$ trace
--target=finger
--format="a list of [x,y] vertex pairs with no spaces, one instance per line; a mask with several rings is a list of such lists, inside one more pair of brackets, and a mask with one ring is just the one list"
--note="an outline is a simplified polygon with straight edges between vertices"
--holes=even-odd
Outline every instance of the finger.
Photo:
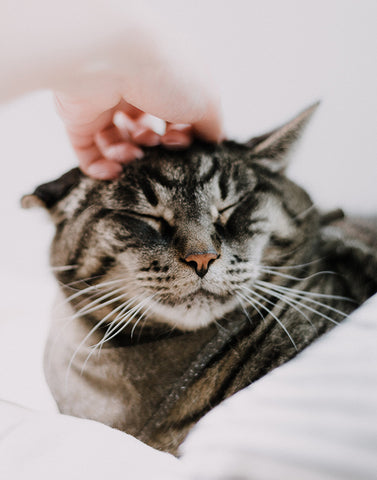
[[87,175],[93,178],[102,179],[112,179],[117,177],[122,172],[122,167],[119,162],[109,161],[108,159],[104,159],[97,145],[96,146],[93,142],[91,146],[86,146],[82,148],[78,147],[73,147],[79,162],[80,169]]
[[136,127],[136,121],[130,117],[123,111],[117,111],[114,115],[113,121],[123,139],[125,140],[129,140],[132,134]]
[[192,125],[186,124],[180,124],[170,123],[168,122],[166,126],[166,130],[165,134],[169,133],[170,132],[176,132],[174,131],[180,132],[184,134],[187,134],[187,136],[192,136],[193,131],[192,133],[193,128]]
[[134,145],[124,143],[111,145],[103,149],[103,153],[94,143],[91,147],[79,148],[74,148],[74,149],[79,161],[80,168],[84,173],[93,178],[102,179],[113,179],[119,176],[122,171],[122,165],[138,158],[142,158],[143,152]]
[[111,130],[109,130],[107,140],[103,138],[101,148],[95,143],[93,137],[85,136],[80,137],[76,135],[72,144],[74,143],[73,147],[79,162],[80,167],[83,172],[89,176],[99,179],[112,179],[117,177],[122,171],[122,163],[127,163],[132,160],[142,158],[143,152],[135,145],[128,143],[107,143],[111,135]]
[[165,146],[169,148],[185,148],[189,146],[192,142],[193,138],[193,129],[190,125],[182,124],[168,124],[166,129],[166,133],[161,137],[161,143]]
[[95,135],[95,140],[98,147],[104,158],[121,163],[127,163],[134,159],[139,159],[143,157],[143,151],[140,149],[130,141],[124,141],[119,129],[114,125],[111,126]]
[[[184,97],[178,94],[172,95],[164,101],[164,94],[159,99],[156,95],[151,99],[149,92],[145,99],[138,96],[130,97],[127,100],[134,101],[140,105],[149,113],[160,119],[176,124],[184,123],[193,125],[193,134],[204,140],[212,142],[221,142],[224,138],[222,117],[220,106],[216,100],[212,100],[200,102],[196,99],[191,102],[191,94]],[[151,86],[151,91],[155,92],[155,87]],[[168,94],[165,92],[165,98]]]
[[140,65],[136,65],[134,74],[138,79],[137,88],[130,90],[127,83],[121,91],[122,96],[129,104],[136,105],[139,109],[165,121],[177,124],[184,123],[194,125],[194,134],[205,140],[217,142],[223,140],[223,127],[220,101],[213,88],[207,84],[206,75],[201,75],[199,70],[188,71],[187,66],[182,65],[182,59],[176,58],[171,62],[167,62],[166,58],[162,58],[154,51],[154,56],[150,58],[150,63],[148,67],[148,72],[156,67],[159,73],[157,77],[146,73]]
[[95,134],[95,141],[101,151],[111,145],[117,143],[121,143],[125,140],[129,140],[131,136],[124,137],[116,126],[112,124],[112,125],[105,129]]
[[81,135],[93,135],[98,131],[104,130],[107,126],[111,125],[114,114],[117,108],[117,105],[114,106],[105,110],[98,107],[96,108],[85,101],[75,100],[68,97],[66,98],[60,94],[55,96],[55,102],[56,108],[68,131],[74,133]]
[[115,161],[119,163],[128,163],[133,160],[137,159],[141,159],[144,155],[143,151],[135,145],[129,142],[123,142],[121,143],[113,144],[106,147],[102,149],[103,156],[110,161]]
[[117,107],[117,110],[122,112],[126,114],[130,118],[135,120],[141,117],[144,113],[144,112],[131,104],[122,99],[119,103]]
[[114,116],[114,122],[117,127],[120,134],[124,140],[128,140],[131,138],[134,143],[145,146],[155,146],[160,144],[160,137],[150,126],[148,120],[149,116],[144,114],[139,110],[142,113],[136,118],[132,118],[122,111],[116,112]]
[[117,178],[121,174],[122,170],[122,166],[120,163],[99,157],[98,159],[86,166],[81,165],[80,167],[83,172],[90,177],[100,180],[111,180]]
[[131,134],[132,140],[137,144],[150,147],[158,145],[161,143],[161,137],[149,127],[141,124],[137,124],[134,130]]

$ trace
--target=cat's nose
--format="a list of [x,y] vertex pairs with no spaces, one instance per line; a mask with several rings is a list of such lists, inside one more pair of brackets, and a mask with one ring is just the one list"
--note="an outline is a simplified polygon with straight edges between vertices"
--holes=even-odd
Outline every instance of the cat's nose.
[[194,268],[198,276],[202,278],[208,271],[210,264],[214,262],[219,256],[218,252],[212,251],[208,251],[206,252],[195,252],[188,255],[184,258],[184,261],[193,268]]

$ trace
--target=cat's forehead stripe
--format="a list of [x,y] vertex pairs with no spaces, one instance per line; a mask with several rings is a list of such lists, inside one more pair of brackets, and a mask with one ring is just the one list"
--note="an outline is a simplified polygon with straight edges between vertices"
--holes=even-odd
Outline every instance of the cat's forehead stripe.
[[152,167],[143,169],[144,176],[150,178],[151,181],[159,183],[160,185],[168,188],[172,188],[175,186],[178,179],[177,172],[173,169],[169,168],[171,165],[162,165],[161,168],[154,168]]
[[201,184],[208,183],[212,179],[219,168],[219,162],[216,157],[212,157],[208,155],[202,155],[200,161],[198,174],[199,180]]
[[158,198],[156,194],[153,186],[149,178],[145,176],[140,182],[139,184],[143,192],[145,197],[152,206],[157,206],[158,204]]
[[[154,207],[158,205],[161,192],[159,186],[169,189],[175,189],[180,185],[184,186],[188,177],[187,174],[187,164],[176,164],[168,162],[166,164],[162,163],[158,168],[152,165],[146,165],[140,169],[141,177],[138,181],[139,186],[148,202]],[[202,188],[204,184],[209,183],[216,175],[220,169],[218,157],[212,157],[203,153],[200,157],[193,170],[191,170],[189,176],[194,182],[191,187],[197,184]]]
[[219,180],[219,184],[220,192],[222,200],[224,200],[227,198],[229,190],[229,173],[227,170],[223,169],[220,175]]

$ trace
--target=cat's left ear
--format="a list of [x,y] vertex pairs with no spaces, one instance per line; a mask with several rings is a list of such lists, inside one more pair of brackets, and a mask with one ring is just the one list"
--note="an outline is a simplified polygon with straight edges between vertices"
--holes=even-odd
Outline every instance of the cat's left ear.
[[288,165],[289,161],[289,155],[290,151],[303,132],[304,128],[319,105],[319,102],[316,103],[307,108],[291,120],[285,124],[264,135],[253,138],[245,144],[250,150],[251,155],[250,159],[255,163],[259,163],[274,172],[284,171]]
[[22,197],[21,204],[23,208],[42,207],[48,209],[52,208],[56,203],[67,195],[71,189],[78,185],[83,176],[82,172],[78,168],[74,168],[57,179],[53,181],[38,186],[33,193]]

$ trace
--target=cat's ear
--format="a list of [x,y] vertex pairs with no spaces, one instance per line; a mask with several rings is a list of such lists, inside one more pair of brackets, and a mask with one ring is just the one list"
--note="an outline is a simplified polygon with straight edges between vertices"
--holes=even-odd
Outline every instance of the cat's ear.
[[79,168],[74,168],[60,177],[56,180],[38,186],[33,193],[23,196],[21,200],[21,204],[23,208],[42,207],[48,209],[52,208],[56,203],[69,193],[69,191],[79,183],[83,175]]
[[291,120],[285,124],[264,135],[253,138],[245,144],[250,149],[251,159],[254,163],[258,163],[266,167],[270,170],[276,172],[284,171],[289,162],[289,155],[290,151],[302,133],[304,128],[319,105],[319,102],[316,103],[307,108]]

